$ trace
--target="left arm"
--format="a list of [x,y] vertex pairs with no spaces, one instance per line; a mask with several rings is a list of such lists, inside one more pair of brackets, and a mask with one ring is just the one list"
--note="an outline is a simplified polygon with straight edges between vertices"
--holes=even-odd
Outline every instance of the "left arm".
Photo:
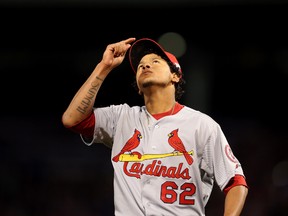
[[237,216],[241,215],[242,210],[244,206],[245,202],[248,192],[248,188],[245,186],[241,185],[237,185],[230,189],[226,195],[225,199],[224,212],[224,216]]

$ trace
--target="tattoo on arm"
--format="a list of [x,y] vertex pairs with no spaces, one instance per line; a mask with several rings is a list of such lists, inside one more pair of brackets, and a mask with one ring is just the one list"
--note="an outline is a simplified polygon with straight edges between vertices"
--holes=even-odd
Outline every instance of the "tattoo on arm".
[[97,76],[96,77],[97,79],[103,82],[104,80],[101,78]]
[[[91,87],[90,89],[89,89],[87,94],[81,102],[81,103],[77,108],[77,109],[80,113],[84,114],[86,113],[88,108],[90,107],[92,102],[94,102],[94,99],[99,89],[99,83],[93,84],[92,82]],[[99,79],[98,76],[97,78]]]

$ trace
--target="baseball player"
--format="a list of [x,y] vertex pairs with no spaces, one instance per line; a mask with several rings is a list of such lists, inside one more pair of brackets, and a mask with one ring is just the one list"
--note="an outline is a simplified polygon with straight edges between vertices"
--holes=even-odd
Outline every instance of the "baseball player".
[[[177,101],[183,93],[181,86],[184,82],[182,68],[174,55],[164,50],[162,46],[152,39],[146,38],[139,39],[129,38],[119,42],[107,45],[102,58],[86,81],[78,91],[63,114],[62,119],[64,126],[79,134],[84,144],[102,143],[111,148],[111,160],[114,170],[114,200],[116,216],[186,216],[205,215],[205,207],[211,194],[215,182],[226,196],[223,211],[225,216],[240,215],[248,193],[248,188],[242,168],[240,163],[233,153],[218,123],[206,114],[181,104]],[[105,107],[93,107],[98,92],[107,75],[124,61],[127,51],[132,69],[136,77],[137,90],[144,100],[145,106],[129,106],[127,103]]]

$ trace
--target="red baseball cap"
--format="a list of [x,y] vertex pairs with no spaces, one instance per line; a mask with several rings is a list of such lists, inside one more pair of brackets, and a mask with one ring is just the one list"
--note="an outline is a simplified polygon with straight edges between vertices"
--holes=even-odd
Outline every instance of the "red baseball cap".
[[135,72],[136,74],[138,65],[144,55],[148,54],[153,53],[160,55],[162,57],[166,57],[173,64],[180,69],[180,73],[182,73],[182,71],[179,63],[177,59],[172,53],[165,51],[163,47],[155,41],[151,39],[147,38],[143,38],[134,42],[130,48],[129,53],[129,58],[130,64],[134,72]]

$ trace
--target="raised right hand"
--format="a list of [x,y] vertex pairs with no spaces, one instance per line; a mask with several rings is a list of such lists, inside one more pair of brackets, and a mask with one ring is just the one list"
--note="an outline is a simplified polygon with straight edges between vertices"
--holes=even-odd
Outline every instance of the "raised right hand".
[[119,42],[107,45],[106,49],[104,52],[103,57],[101,63],[105,65],[105,67],[109,68],[111,70],[113,69],[122,63],[124,59],[128,49],[131,47],[131,43],[135,41],[137,39],[136,38],[131,38],[133,37],[126,39]]

